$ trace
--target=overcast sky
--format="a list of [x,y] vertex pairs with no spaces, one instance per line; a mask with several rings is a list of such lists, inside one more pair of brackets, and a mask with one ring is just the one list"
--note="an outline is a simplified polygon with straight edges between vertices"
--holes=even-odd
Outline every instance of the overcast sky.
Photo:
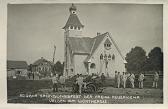
[[[157,46],[163,48],[163,13],[163,9],[162,5],[155,5],[147,4],[149,5],[141,4],[137,5],[133,4],[75,4],[77,7],[77,13],[81,23],[85,26],[83,31],[84,37],[95,37],[97,32],[103,33],[106,32],[110,32],[113,38],[117,44],[121,51],[124,56],[135,46],[140,46],[144,48],[147,53],[153,48]],[[64,61],[64,31],[62,28],[65,24],[69,16],[69,8],[71,4],[20,4],[18,5],[14,4],[8,6],[8,22],[7,45],[7,56],[8,60],[25,60],[30,64],[42,57],[52,61],[53,52],[55,43],[57,48],[56,53],[56,60]]]

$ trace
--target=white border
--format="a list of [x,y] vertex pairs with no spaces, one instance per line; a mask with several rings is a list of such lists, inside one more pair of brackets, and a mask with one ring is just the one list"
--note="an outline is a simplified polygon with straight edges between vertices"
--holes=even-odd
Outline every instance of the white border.
[[[63,108],[87,108],[91,109],[96,108],[98,109],[103,108],[122,108],[126,109],[135,108],[140,109],[144,108],[155,109],[166,109],[167,106],[168,108],[168,86],[167,82],[168,78],[167,72],[168,72],[167,68],[168,60],[167,62],[168,56],[168,51],[167,46],[168,48],[168,43],[166,43],[168,39],[168,1],[166,0],[0,0],[0,109],[21,109],[19,108],[24,109],[28,108],[33,109],[38,109],[40,108],[44,109]],[[7,104],[7,90],[6,69],[7,47],[7,4],[10,4],[8,3],[13,4],[42,4],[61,3],[116,3],[135,4],[163,4],[163,41],[164,61],[164,104],[105,104],[101,105],[97,104],[89,104],[85,105],[77,104],[31,104]]]

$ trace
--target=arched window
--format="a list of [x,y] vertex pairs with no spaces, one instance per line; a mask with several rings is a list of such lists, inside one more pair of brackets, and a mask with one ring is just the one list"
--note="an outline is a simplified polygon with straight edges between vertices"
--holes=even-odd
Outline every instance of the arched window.
[[76,25],[74,28],[75,29],[77,29]]
[[113,53],[112,60],[115,60],[115,55]]
[[73,26],[70,26],[70,29],[73,29]]
[[104,57],[105,61],[107,58],[107,54],[105,54]]
[[80,27],[78,27],[78,30],[80,30]]
[[71,68],[71,72],[73,72],[73,68]]
[[103,58],[103,54],[100,55],[100,60],[104,59]]
[[96,67],[95,63],[91,63],[90,68],[96,68]]
[[108,58],[108,60],[111,60],[111,55],[109,53]]

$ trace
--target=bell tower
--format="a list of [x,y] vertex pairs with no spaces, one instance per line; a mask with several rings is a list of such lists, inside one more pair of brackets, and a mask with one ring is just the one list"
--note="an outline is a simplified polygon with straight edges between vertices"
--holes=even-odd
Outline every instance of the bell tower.
[[70,15],[64,27],[62,28],[65,30],[64,33],[64,49],[65,47],[64,54],[64,74],[66,77],[70,76],[73,70],[72,65],[73,67],[73,63],[71,61],[72,56],[71,58],[70,53],[71,52],[69,48],[68,37],[81,37],[82,35],[82,31],[84,27],[80,21],[77,15],[77,9],[75,5],[73,3],[69,9]]

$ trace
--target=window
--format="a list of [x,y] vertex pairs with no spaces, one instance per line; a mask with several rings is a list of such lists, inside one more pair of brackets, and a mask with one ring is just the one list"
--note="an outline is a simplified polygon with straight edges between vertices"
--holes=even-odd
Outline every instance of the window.
[[73,29],[73,26],[70,26],[70,29]]
[[109,53],[108,58],[108,60],[111,60],[111,55]]
[[74,28],[75,29],[77,29],[76,25]]
[[78,27],[78,30],[80,30],[80,27]]
[[115,55],[113,53],[112,60],[116,59],[115,58]]
[[103,54],[100,55],[100,60],[104,59],[103,58]]
[[104,59],[107,59],[107,54],[105,54],[104,57]]
[[111,41],[108,39],[107,38],[104,44],[104,48],[108,50],[111,49],[111,45],[112,45]]
[[96,68],[96,67],[95,63],[91,63],[90,68]]
[[73,72],[73,68],[72,67],[71,72]]

